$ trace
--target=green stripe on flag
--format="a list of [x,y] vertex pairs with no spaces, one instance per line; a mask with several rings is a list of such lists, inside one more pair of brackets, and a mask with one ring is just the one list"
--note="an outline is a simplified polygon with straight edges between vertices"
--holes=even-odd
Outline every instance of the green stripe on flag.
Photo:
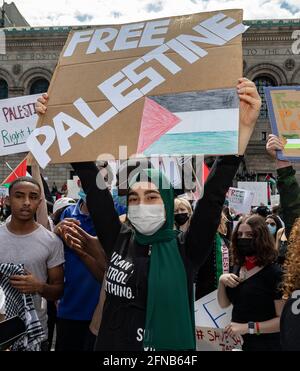
[[300,143],[298,144],[286,144],[284,148],[285,149],[300,149]]

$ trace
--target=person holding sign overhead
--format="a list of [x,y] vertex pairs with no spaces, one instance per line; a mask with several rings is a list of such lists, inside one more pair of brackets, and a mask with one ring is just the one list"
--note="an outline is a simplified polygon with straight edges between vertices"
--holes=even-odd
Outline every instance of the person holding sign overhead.
[[283,150],[284,143],[276,136],[272,134],[269,138],[267,145],[268,154],[276,161],[276,165],[278,177],[277,185],[280,195],[281,215],[285,223],[285,232],[288,240],[287,249],[279,249],[279,256],[283,265],[284,272],[283,285],[283,297],[286,301],[285,305],[282,312],[280,322],[280,333],[282,350],[287,351],[300,351],[299,306],[300,272],[299,265],[300,258],[299,255],[299,250],[300,236],[299,232],[300,220],[300,188],[295,175],[295,171],[289,161],[285,160],[279,160],[275,157],[277,151]]
[[[81,180],[83,189],[87,195],[87,205],[97,231],[97,235],[108,257],[108,265],[106,277],[106,297],[103,310],[103,315],[95,350],[124,351],[137,351],[149,349],[162,350],[190,350],[195,349],[194,301],[193,292],[194,272],[203,265],[212,247],[212,243],[219,225],[226,193],[241,162],[241,156],[224,156],[217,159],[206,182],[204,196],[197,204],[186,233],[180,233],[174,229],[174,192],[170,183],[161,172],[150,169],[143,169],[131,179],[128,191],[128,218],[130,225],[121,224],[115,210],[111,195],[93,163],[73,163],[72,166]],[[240,126],[243,134],[252,132],[259,114],[261,102],[254,83],[242,77],[238,82],[237,89],[240,100]],[[46,112],[47,94],[39,99],[36,108],[40,114]],[[247,143],[244,143],[241,153],[245,151]]]
[[[295,329],[299,319],[290,311],[295,298],[290,298],[283,308],[284,302],[281,298],[283,293],[277,289],[281,283],[282,268],[277,264],[277,252],[272,238],[262,217],[258,216],[244,218],[237,226],[233,238],[233,249],[235,262],[238,266],[234,274],[221,275],[218,296],[221,307],[233,303],[232,323],[228,327],[228,331],[232,334],[243,334],[244,341],[243,350],[280,350],[280,342],[283,350],[295,350],[299,345]],[[274,135],[270,135],[266,148],[269,154],[276,162],[277,173],[278,177],[277,182],[281,203],[281,215],[285,223],[287,235],[288,237],[295,220],[300,214],[300,189],[290,162],[276,159],[276,152],[283,149],[283,142]],[[288,298],[294,289],[299,288],[297,275],[299,271],[296,267],[299,260],[295,251],[296,246],[299,247],[297,231],[299,222],[297,222],[293,230],[291,242],[292,250],[289,256],[288,263],[285,267],[284,293]],[[292,328],[295,336],[289,336]]]

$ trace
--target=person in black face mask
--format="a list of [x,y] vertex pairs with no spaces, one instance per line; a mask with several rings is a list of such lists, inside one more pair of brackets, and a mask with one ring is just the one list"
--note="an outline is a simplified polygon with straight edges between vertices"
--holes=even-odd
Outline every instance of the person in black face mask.
[[184,232],[188,229],[191,216],[192,216],[192,209],[190,204],[188,200],[181,198],[176,198],[174,202],[175,202],[174,211],[175,224],[176,228],[177,229],[183,232]]
[[256,351],[270,350],[275,351],[280,350],[280,336],[279,329],[281,312],[284,304],[281,293],[279,289],[282,279],[282,271],[280,266],[276,264],[277,254],[274,240],[269,232],[264,220],[261,216],[254,215],[245,217],[239,222],[232,236],[232,245],[233,263],[235,264],[234,273],[224,274],[220,277],[218,291],[218,300],[221,307],[224,308],[233,305],[232,318],[232,323],[226,327],[227,331],[230,336],[242,335],[244,341],[243,350]]

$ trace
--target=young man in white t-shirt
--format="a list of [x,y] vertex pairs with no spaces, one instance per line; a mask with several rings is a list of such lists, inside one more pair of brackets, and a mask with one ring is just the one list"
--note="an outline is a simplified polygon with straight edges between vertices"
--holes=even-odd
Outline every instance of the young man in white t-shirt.
[[34,218],[38,207],[41,201],[41,190],[39,184],[33,178],[23,177],[14,181],[9,188],[9,197],[8,201],[11,209],[11,221],[5,225],[0,226],[0,263],[5,263],[24,264],[27,274],[22,276],[11,276],[11,285],[22,293],[33,294],[34,305],[46,335],[47,335],[47,311],[46,300],[57,300],[63,295],[63,266],[64,260],[63,243],[56,235],[37,223]]

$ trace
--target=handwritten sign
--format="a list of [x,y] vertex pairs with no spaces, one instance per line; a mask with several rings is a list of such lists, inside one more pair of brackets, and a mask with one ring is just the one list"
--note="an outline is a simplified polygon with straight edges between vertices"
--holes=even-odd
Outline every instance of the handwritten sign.
[[229,207],[233,209],[236,213],[237,214],[246,214],[250,213],[251,207],[253,203],[254,196],[255,196],[254,192],[236,188],[230,187],[227,196],[228,203],[229,201]]
[[[95,160],[102,154],[109,154],[109,159],[125,159],[135,154],[156,155],[225,154],[236,154],[239,150],[239,102],[235,87],[242,72],[242,57],[241,34],[248,28],[242,24],[242,10],[225,10],[152,20],[122,25],[112,25],[71,32],[62,53],[49,88],[48,112],[39,120],[37,129],[31,135],[27,143],[34,156],[43,168],[49,163],[60,163]],[[120,153],[120,148],[126,146],[126,153]]]
[[217,289],[209,294],[195,302],[195,322],[196,326],[202,327],[221,328],[225,328],[231,321],[232,305],[227,308],[223,309],[219,306],[217,298]]
[[277,157],[282,160],[288,159],[289,160],[300,161],[300,86],[296,86],[288,87],[282,86],[280,87],[269,87],[265,88],[265,95],[268,108],[268,112],[273,133],[281,138],[285,144],[283,151],[279,151]]
[[243,189],[253,193],[254,195],[252,203],[252,206],[260,206],[261,204],[266,205],[268,205],[268,183],[266,182],[238,182],[238,187],[239,189]]
[[205,327],[196,327],[196,351],[224,351],[241,350],[242,348],[243,341],[241,336],[230,337],[224,329],[220,329]]
[[35,108],[35,103],[40,94],[36,95],[33,95],[0,100],[0,156],[24,152],[28,152],[28,148],[26,144],[27,139],[36,127],[37,119]]

